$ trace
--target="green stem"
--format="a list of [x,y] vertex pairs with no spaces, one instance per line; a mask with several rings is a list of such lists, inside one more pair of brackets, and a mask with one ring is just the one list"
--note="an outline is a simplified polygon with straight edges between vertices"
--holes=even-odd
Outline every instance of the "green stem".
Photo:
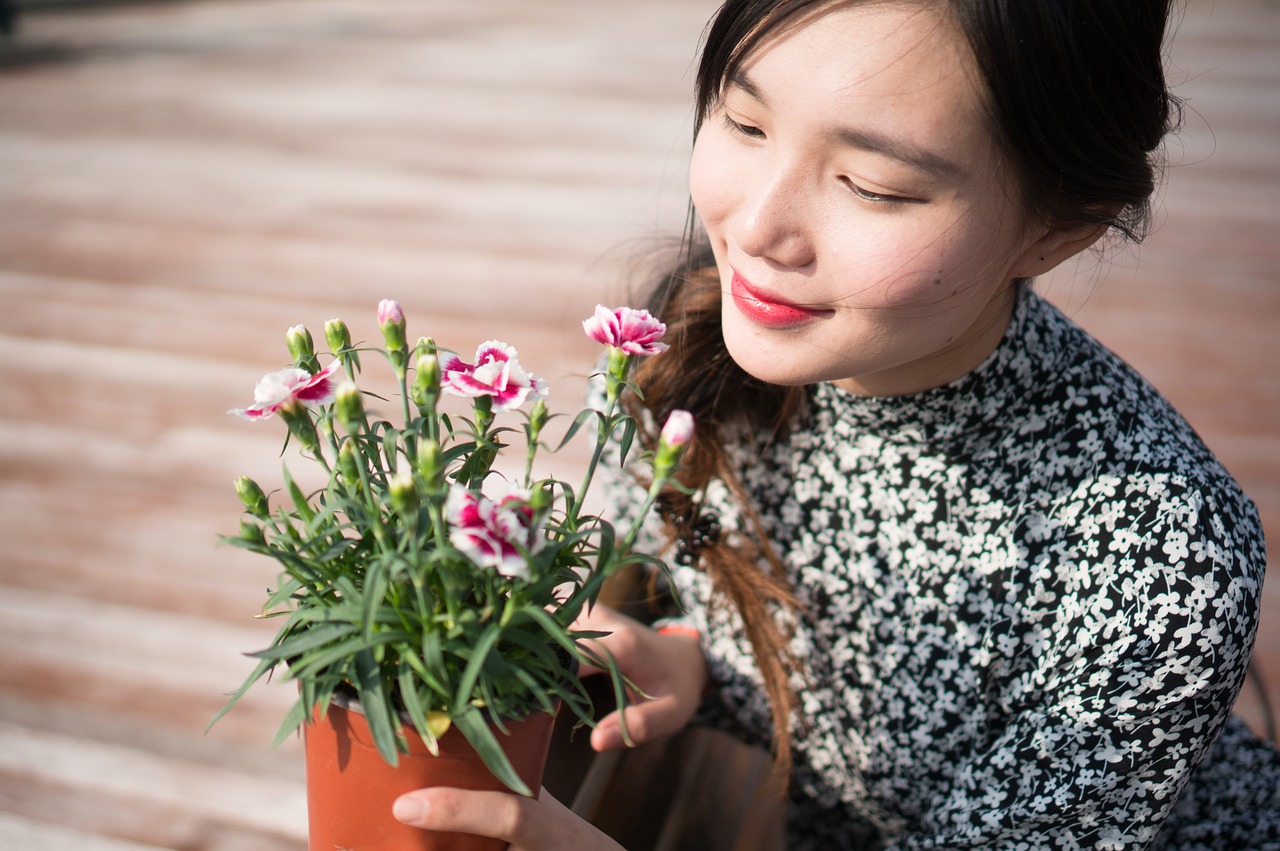
[[624,538],[619,551],[624,553],[630,551],[645,519],[669,478],[669,476],[654,481],[649,488],[645,501],[641,508],[636,514]]
[[567,516],[566,521],[571,531],[577,529],[582,504],[591,485],[605,447],[620,419],[614,419],[617,406],[617,397],[608,400],[605,412],[597,414],[597,429],[596,444],[582,481],[571,502],[567,507]]
[[[397,378],[402,410],[402,422],[407,426],[411,423],[410,402],[408,388],[407,372],[399,368]],[[406,463],[412,466],[416,457],[416,440],[414,434],[406,428],[402,434],[404,443],[403,447]]]

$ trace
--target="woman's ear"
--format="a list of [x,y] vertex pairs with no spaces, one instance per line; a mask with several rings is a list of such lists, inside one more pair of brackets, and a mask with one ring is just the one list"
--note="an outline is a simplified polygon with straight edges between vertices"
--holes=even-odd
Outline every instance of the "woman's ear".
[[1061,263],[1093,245],[1108,229],[1109,223],[1103,222],[1066,226],[1051,226],[1037,239],[1026,248],[1014,266],[1012,275],[1016,278],[1035,277],[1049,272]]

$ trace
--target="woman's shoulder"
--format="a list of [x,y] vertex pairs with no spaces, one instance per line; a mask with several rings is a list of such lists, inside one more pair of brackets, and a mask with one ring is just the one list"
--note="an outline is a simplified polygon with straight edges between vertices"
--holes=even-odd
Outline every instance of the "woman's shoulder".
[[1246,597],[1257,593],[1266,559],[1262,527],[1255,505],[1191,426],[1156,389],[1130,365],[1054,309],[1048,308],[1060,342],[1057,361],[1049,377],[1016,419],[1033,425],[1014,439],[1027,448],[1021,529],[1028,549],[1052,560],[1056,551],[1060,565],[1088,566],[1093,581],[1109,575],[1119,588],[1150,583],[1151,588],[1184,584],[1191,594],[1207,582],[1224,588],[1241,584]]
[[1055,340],[1053,361],[1045,365],[1042,379],[1026,399],[1021,410],[1011,415],[1017,420],[1018,439],[1033,447],[1038,445],[1050,461],[1075,472],[1080,479],[1099,476],[1174,481],[1225,493],[1239,490],[1239,486],[1186,418],[1135,368],[1047,302],[1042,302],[1042,325],[1050,327]]

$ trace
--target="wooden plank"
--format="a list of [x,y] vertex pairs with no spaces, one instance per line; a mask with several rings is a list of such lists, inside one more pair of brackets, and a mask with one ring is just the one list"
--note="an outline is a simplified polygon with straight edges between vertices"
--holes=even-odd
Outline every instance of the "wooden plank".
[[274,781],[225,770],[192,765],[127,748],[0,723],[0,771],[11,777],[22,777],[24,781],[54,783],[75,789],[91,789],[123,799],[133,799],[158,808],[187,811],[206,819],[241,825],[263,832],[299,837],[305,836],[305,798],[297,784]]
[[43,851],[161,851],[161,846],[147,845],[105,837],[72,829],[59,825],[21,817],[8,813],[0,812],[0,846],[9,849],[39,849]]

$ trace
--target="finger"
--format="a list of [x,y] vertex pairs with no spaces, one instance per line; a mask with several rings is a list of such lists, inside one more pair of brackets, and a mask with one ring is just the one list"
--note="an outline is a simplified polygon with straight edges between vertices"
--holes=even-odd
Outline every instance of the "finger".
[[[597,751],[621,750],[675,733],[684,726],[685,720],[680,714],[677,700],[668,696],[628,706],[622,713],[615,710],[600,720],[592,731],[590,739],[591,746]],[[623,719],[626,723],[625,736],[623,729]]]
[[430,830],[467,833],[503,840],[510,844],[509,851],[562,851],[570,848],[582,851],[622,851],[617,844],[575,815],[543,789],[538,800],[501,792],[485,792],[446,788],[431,788],[408,793],[396,801],[394,811],[396,818],[412,826]]
[[466,833],[498,839],[523,847],[533,848],[546,847],[545,838],[538,835],[537,818],[530,807],[531,799],[503,792],[477,791],[438,787],[408,793],[397,799],[393,808],[393,815],[403,823],[427,830]]
[[[584,626],[581,621],[576,625],[580,628],[609,633],[601,637],[582,642],[582,646],[587,650],[600,656],[602,661],[612,658],[620,669],[627,669],[639,651],[640,639],[637,631],[645,628],[637,623],[618,614],[608,618],[600,617],[588,626]],[[579,675],[584,676],[604,672],[607,668],[588,662],[581,665]]]

